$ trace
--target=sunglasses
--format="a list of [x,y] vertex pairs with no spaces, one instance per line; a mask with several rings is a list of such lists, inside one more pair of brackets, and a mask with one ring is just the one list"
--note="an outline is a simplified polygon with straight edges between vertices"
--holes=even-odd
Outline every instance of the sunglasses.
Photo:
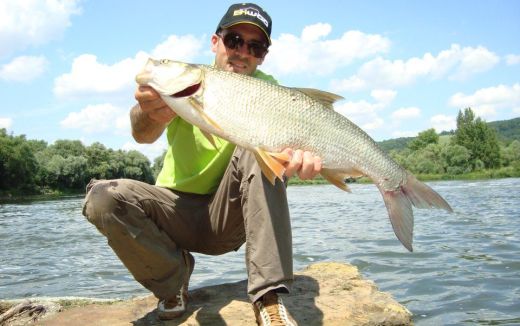
[[252,40],[247,42],[243,39],[241,35],[231,32],[229,32],[224,35],[218,34],[219,37],[221,37],[226,48],[236,50],[241,47],[245,44],[247,45],[248,53],[256,58],[260,59],[264,58],[268,51],[268,46],[264,43],[257,41]]

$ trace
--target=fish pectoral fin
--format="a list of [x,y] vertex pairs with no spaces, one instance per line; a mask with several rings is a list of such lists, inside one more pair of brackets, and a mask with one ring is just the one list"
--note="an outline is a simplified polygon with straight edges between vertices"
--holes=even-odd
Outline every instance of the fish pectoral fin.
[[202,103],[196,99],[192,97],[189,98],[189,103],[198,111],[201,116],[206,122],[207,123],[215,128],[220,131],[222,131],[222,129],[218,123],[217,123],[210,117],[204,112],[204,109]]
[[364,175],[363,173],[357,170],[353,169],[346,171],[341,171],[330,169],[323,168],[320,173],[324,178],[332,184],[345,191],[351,192],[350,188],[347,186],[346,179],[351,177],[356,178]]
[[219,151],[219,150],[215,142],[215,139],[213,135],[203,130],[200,130],[203,136],[208,140],[215,150]]
[[294,88],[294,89],[303,93],[321,103],[328,108],[333,109],[333,105],[336,101],[344,99],[342,96],[332,93],[316,89],[310,88]]
[[285,167],[275,158],[267,152],[257,147],[254,152],[256,158],[258,162],[263,173],[273,186],[277,177],[283,181],[283,175],[285,172]]

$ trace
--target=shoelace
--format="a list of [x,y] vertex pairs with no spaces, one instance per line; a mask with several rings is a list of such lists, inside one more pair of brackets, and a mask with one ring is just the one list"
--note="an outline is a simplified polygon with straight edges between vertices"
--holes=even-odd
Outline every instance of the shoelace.
[[276,326],[280,325],[282,326],[286,325],[291,324],[287,315],[285,308],[281,299],[276,296],[270,296],[266,297],[265,296],[263,301],[259,303],[260,305],[260,310],[263,321],[264,319],[264,324],[269,325]]

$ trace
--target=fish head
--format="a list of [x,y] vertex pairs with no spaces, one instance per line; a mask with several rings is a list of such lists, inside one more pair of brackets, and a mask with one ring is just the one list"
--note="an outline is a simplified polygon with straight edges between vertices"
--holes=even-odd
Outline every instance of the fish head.
[[194,65],[168,59],[157,59],[149,58],[142,71],[137,74],[136,78],[136,82],[140,85],[150,86],[162,95],[170,96],[188,89],[201,83],[203,74],[201,69]]

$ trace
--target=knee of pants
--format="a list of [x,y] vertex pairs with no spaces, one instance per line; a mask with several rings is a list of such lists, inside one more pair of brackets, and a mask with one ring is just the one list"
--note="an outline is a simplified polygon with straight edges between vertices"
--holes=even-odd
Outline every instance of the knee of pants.
[[90,222],[96,226],[100,232],[106,235],[111,227],[118,224],[115,220],[119,210],[121,210],[119,199],[123,198],[122,194],[125,190],[121,189],[125,187],[124,183],[119,180],[93,180],[87,187],[88,192],[85,201],[83,209],[83,214],[87,219]]

